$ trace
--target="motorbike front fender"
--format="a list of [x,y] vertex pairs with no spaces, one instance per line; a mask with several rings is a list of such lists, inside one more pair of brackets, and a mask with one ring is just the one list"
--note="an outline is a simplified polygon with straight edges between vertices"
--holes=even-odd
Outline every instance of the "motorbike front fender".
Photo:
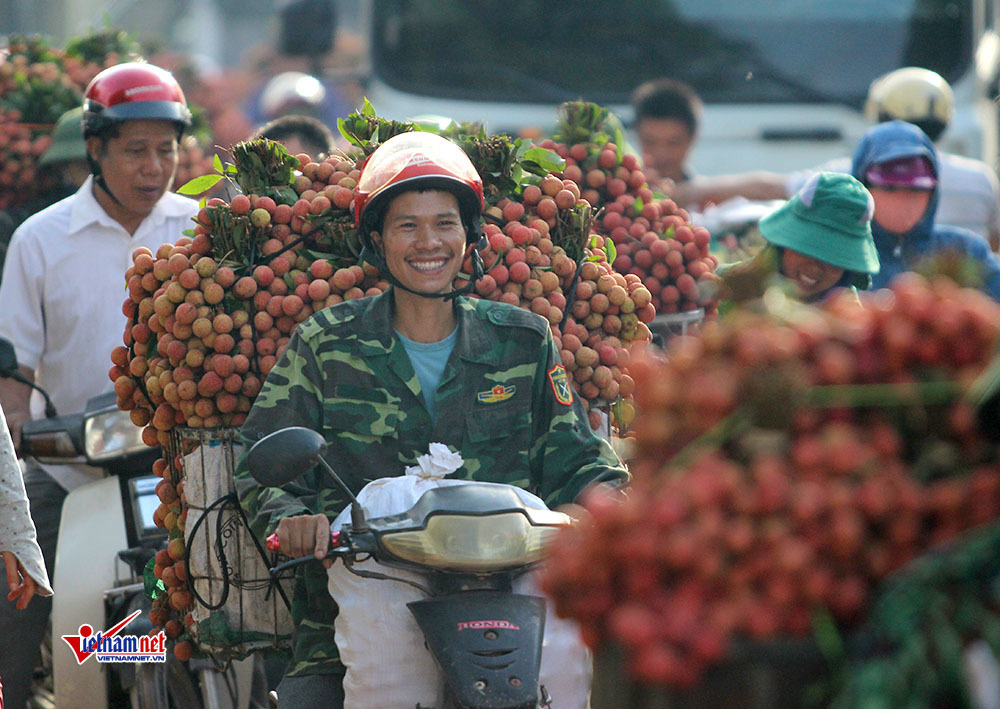
[[539,674],[545,618],[545,603],[540,597],[494,591],[470,591],[412,602],[408,604],[442,673],[447,687],[459,706],[468,709],[535,709],[538,701]]
[[112,587],[116,574],[117,552],[127,546],[126,528],[118,478],[108,476],[87,483],[71,491],[63,503],[55,564],[52,620],[53,634],[53,676],[55,688],[55,704],[61,709],[99,709],[107,704],[107,673],[93,656],[79,664],[62,636],[79,634],[81,625],[90,625],[94,633],[108,628],[105,616],[105,591]]

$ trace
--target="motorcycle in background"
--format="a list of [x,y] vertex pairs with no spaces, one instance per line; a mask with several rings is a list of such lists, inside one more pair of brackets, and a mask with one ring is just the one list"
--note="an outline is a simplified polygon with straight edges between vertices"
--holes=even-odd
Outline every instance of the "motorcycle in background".
[[[154,490],[159,480],[150,470],[160,451],[143,444],[140,428],[132,423],[128,413],[119,409],[113,392],[89,399],[84,412],[58,416],[45,391],[47,418],[27,422],[22,428],[20,450],[43,464],[85,464],[102,468],[107,473],[70,491],[63,503],[53,577],[52,645],[43,648],[43,678],[34,686],[32,705],[39,709],[108,709],[119,706],[134,709],[200,708],[211,709],[249,709],[266,706],[267,688],[260,659],[256,655],[219,670],[211,660],[195,659],[183,664],[168,650],[166,663],[99,663],[94,660],[80,662],[61,636],[77,634],[85,624],[95,633],[112,627],[140,611],[121,632],[141,637],[154,628],[147,617],[152,603],[145,593],[144,572],[147,561],[166,545],[167,533],[152,522],[159,501]],[[19,374],[12,343],[0,337],[0,377],[15,378],[39,390]]]

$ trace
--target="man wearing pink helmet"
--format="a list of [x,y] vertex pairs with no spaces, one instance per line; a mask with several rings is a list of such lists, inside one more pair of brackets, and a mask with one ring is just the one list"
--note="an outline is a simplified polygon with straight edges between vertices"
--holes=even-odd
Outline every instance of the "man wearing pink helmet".
[[[247,448],[262,436],[288,426],[305,426],[323,434],[328,444],[326,455],[355,493],[374,478],[400,474],[435,442],[445,443],[465,460],[455,477],[516,485],[539,495],[550,507],[574,501],[588,485],[600,482],[622,483],[628,475],[610,445],[591,430],[580,400],[574,396],[545,318],[503,303],[467,298],[476,276],[460,289],[452,287],[466,257],[472,260],[474,275],[483,274],[477,247],[481,236],[482,182],[465,153],[454,143],[434,134],[417,132],[395,136],[380,146],[363,167],[355,199],[355,215],[364,245],[363,257],[394,285],[380,296],[351,300],[321,311],[299,325],[283,356],[272,370],[241,431]],[[297,626],[293,642],[293,662],[278,690],[280,706],[342,706],[341,678],[344,672],[333,636],[337,608],[328,594],[326,572],[319,564],[300,567],[292,609]],[[349,502],[316,471],[307,471],[286,488],[261,487],[250,477],[245,458],[237,465],[235,486],[259,538],[277,532],[283,553],[324,557],[330,538],[330,522]]]
[[[22,374],[45,388],[60,413],[82,412],[88,399],[112,389],[107,375],[112,347],[121,343],[125,325],[123,277],[135,249],[144,246],[155,252],[161,244],[176,242],[198,211],[197,202],[169,192],[178,162],[178,139],[191,120],[181,87],[168,72],[150,64],[135,62],[113,66],[99,73],[86,88],[81,126],[91,175],[77,192],[27,219],[13,234],[0,285],[0,335],[13,343]],[[18,638],[18,642],[0,643],[0,670],[10,706],[25,706],[32,670],[52,603],[41,598],[22,613],[0,605],[0,637]],[[32,459],[25,461],[25,483],[46,565],[52,574],[60,511],[66,492],[102,471],[84,466],[56,466],[46,470]],[[0,379],[0,399],[16,447],[22,424],[31,417],[30,387],[10,379]]]

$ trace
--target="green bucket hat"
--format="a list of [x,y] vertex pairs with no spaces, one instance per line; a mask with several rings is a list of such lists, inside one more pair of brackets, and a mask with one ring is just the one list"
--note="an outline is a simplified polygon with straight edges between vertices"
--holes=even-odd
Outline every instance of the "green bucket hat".
[[821,171],[809,179],[799,192],[778,209],[761,219],[759,229],[763,237],[773,245],[790,249],[851,272],[873,274],[879,271],[880,265],[870,226],[874,205],[871,195],[859,181],[847,174]]
[[82,108],[78,107],[65,112],[59,119],[52,134],[52,142],[39,159],[39,165],[43,167],[57,163],[78,160],[86,160],[87,153],[83,135],[82,116]]

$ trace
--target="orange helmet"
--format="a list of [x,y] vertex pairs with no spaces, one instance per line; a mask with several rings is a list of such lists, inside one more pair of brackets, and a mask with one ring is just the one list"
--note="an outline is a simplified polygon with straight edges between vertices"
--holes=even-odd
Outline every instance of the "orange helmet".
[[467,232],[467,243],[477,243],[480,233],[479,220],[484,204],[482,179],[466,154],[459,146],[445,138],[433,133],[415,131],[394,136],[378,147],[363,165],[354,200],[355,220],[365,244],[369,246],[370,232],[379,228],[379,222],[392,197],[403,192],[419,189],[441,189],[454,194],[459,203],[462,220]]
[[95,76],[86,89],[83,104],[84,137],[99,135],[115,124],[123,121],[139,119],[156,119],[174,121],[181,132],[191,124],[191,116],[181,87],[169,72],[157,66],[141,62],[130,62],[116,65],[105,69]]

